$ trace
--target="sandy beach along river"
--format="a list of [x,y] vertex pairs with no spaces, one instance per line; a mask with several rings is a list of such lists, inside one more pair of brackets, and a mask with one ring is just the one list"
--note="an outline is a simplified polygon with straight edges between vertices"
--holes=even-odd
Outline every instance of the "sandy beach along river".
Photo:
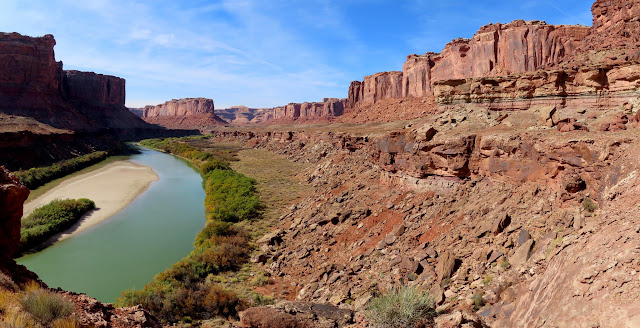
[[88,213],[70,229],[49,239],[48,244],[68,238],[90,228],[116,214],[147,189],[152,182],[158,180],[158,176],[150,167],[127,161],[118,161],[101,168],[65,181],[41,196],[25,204],[24,213],[25,217],[38,207],[45,205],[55,199],[68,199],[89,198],[95,202],[96,209]]

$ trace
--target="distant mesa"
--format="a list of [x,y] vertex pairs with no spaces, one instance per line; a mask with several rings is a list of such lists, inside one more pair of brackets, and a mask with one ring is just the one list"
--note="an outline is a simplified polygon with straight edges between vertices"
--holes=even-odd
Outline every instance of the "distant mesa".
[[216,115],[213,100],[205,98],[185,98],[183,99],[174,99],[158,105],[152,106],[145,106],[142,110],[141,118],[149,123],[160,125],[167,128],[174,129],[195,129],[204,130],[215,126],[227,124],[228,123]]

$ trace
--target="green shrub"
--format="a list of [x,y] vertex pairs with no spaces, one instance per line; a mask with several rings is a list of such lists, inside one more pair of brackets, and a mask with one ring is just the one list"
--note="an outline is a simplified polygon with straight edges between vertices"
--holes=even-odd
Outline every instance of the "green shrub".
[[204,229],[198,234],[194,243],[196,247],[200,246],[214,236],[223,236],[234,235],[238,233],[233,227],[233,223],[228,222],[214,221],[208,221]]
[[257,217],[259,210],[259,199],[255,192],[255,180],[230,170],[213,170],[207,174],[206,187],[205,209],[209,220],[217,220],[227,222],[236,222]]
[[434,302],[432,298],[428,293],[419,290],[414,287],[400,287],[402,288],[392,290],[386,294],[372,299],[368,305],[366,314],[373,327],[382,328],[412,328],[421,323],[425,324],[431,322],[435,315]]
[[586,212],[591,213],[592,213],[596,211],[597,209],[597,205],[588,197],[587,197],[583,200],[582,205],[583,208]]
[[61,319],[69,317],[73,310],[73,303],[62,296],[42,289],[32,289],[27,291],[25,295],[21,298],[20,302],[24,310],[32,315],[37,320],[44,325],[48,325],[57,319]]
[[54,200],[48,204],[34,210],[35,211],[22,220],[20,247],[20,253],[23,253],[37,246],[52,236],[69,228],[79,220],[86,212],[95,208],[95,202],[85,198],[76,200],[69,199],[63,200]]
[[13,172],[23,184],[32,190],[45,184],[46,183],[92,165],[106,159],[109,155],[109,153],[104,151],[99,151],[56,163],[49,166],[43,167],[32,168],[28,170]]
[[484,296],[484,291],[477,291],[472,297],[472,299],[474,303],[474,310],[477,311],[485,305]]
[[229,170],[231,169],[229,163],[223,160],[219,159],[213,159],[207,161],[200,165],[200,169],[203,175],[205,175],[214,170]]
[[273,284],[273,280],[263,272],[260,272],[255,275],[251,281],[251,285],[256,286],[264,286],[269,284]]

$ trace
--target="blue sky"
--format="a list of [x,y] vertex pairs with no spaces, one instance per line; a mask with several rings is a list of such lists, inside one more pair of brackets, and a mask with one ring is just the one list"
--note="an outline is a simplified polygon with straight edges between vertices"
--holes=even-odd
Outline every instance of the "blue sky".
[[574,24],[591,25],[591,0],[536,1],[430,0],[269,0],[170,1],[86,0],[0,0],[0,31],[36,36],[52,33],[56,38],[56,58],[63,61],[65,69],[75,69],[119,76],[127,79],[127,105],[133,107],[160,103],[174,98],[195,97],[213,98],[217,109],[239,104],[254,107],[272,107],[292,102],[319,101],[324,97],[346,97],[350,82],[381,71],[400,70],[407,55],[414,53],[440,52],[447,42],[458,37],[470,38],[482,25],[499,22],[504,23],[517,19],[544,20],[553,24]]

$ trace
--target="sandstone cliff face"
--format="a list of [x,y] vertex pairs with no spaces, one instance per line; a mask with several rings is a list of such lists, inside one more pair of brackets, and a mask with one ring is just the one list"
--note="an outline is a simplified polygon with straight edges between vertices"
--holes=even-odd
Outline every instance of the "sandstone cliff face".
[[285,106],[277,107],[273,108],[273,119],[280,120],[296,120],[301,119],[305,120],[322,119],[330,118],[343,115],[345,108],[346,99],[328,98],[324,98],[322,102],[291,103]]
[[55,39],[50,34],[43,37],[28,37],[15,33],[9,34],[1,33],[0,38],[0,100],[3,104],[2,112],[5,114],[35,118],[39,122],[50,125],[56,128],[93,132],[108,128],[151,128],[125,108],[125,79],[88,72],[64,71],[62,63],[55,61],[54,51]]
[[53,48],[56,43],[53,35],[48,35],[38,38],[23,36],[17,33],[0,33],[0,87],[4,92],[15,93],[27,91],[26,89],[42,92],[51,92],[59,89],[61,78],[61,63],[56,62],[54,56]]
[[349,91],[348,105],[352,107],[375,103],[382,99],[394,99],[412,97],[425,97],[433,94],[433,83],[437,81],[504,75],[533,71],[546,65],[559,62],[566,56],[573,53],[589,33],[589,28],[580,26],[555,26],[540,22],[527,22],[519,20],[508,24],[493,24],[482,27],[472,39],[457,39],[446,45],[441,54],[429,53],[422,55],[410,55],[404,64],[402,72],[385,72],[366,77],[363,82],[352,82]]
[[145,118],[165,116],[184,116],[195,115],[214,114],[214,105],[213,100],[202,98],[185,98],[187,99],[172,100],[156,106],[145,106],[142,117]]
[[217,116],[214,111],[215,110],[213,100],[204,98],[186,98],[184,99],[172,100],[156,106],[147,106],[143,109],[142,118],[147,122],[153,124],[157,124],[168,128],[197,129],[203,130],[216,125],[225,124],[226,122]]
[[64,89],[66,98],[72,101],[81,101],[89,103],[95,103],[105,105],[124,105],[125,101],[125,80],[121,78],[89,72],[83,72],[72,70],[70,71],[64,71]]
[[541,71],[509,76],[487,77],[438,81],[433,84],[433,91],[439,104],[446,106],[450,105],[471,103],[483,106],[493,110],[525,110],[530,108],[534,103],[538,105],[551,105],[560,108],[571,108],[580,107],[584,109],[597,108],[615,108],[637,97],[637,89],[640,84],[640,65],[634,64],[604,68],[584,66],[576,70],[557,70]]
[[274,110],[271,108],[249,108],[245,106],[236,106],[220,110],[216,110],[215,113],[221,118],[227,122],[235,124],[260,123],[264,123],[268,121],[273,119],[273,114]]

